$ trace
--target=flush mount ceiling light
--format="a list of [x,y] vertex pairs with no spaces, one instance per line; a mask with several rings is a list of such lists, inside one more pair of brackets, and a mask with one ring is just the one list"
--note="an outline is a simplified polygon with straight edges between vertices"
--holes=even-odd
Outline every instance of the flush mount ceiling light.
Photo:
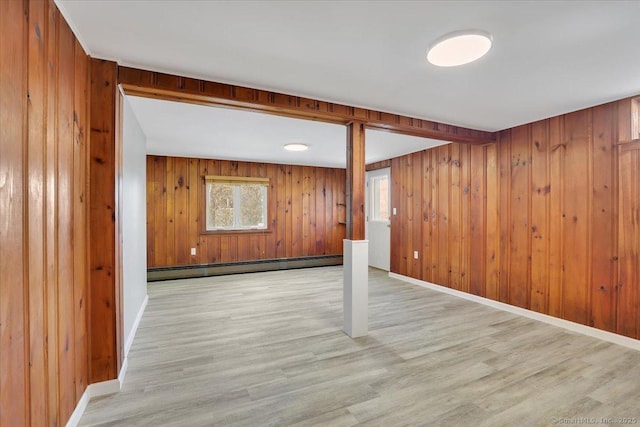
[[442,67],[452,67],[466,64],[474,61],[482,57],[491,49],[492,43],[492,38],[490,34],[486,32],[478,30],[470,30],[466,31],[459,31],[448,34],[434,42],[427,51],[427,59],[431,64]]
[[284,145],[284,149],[288,151],[305,151],[309,148],[308,145],[300,143],[292,143]]

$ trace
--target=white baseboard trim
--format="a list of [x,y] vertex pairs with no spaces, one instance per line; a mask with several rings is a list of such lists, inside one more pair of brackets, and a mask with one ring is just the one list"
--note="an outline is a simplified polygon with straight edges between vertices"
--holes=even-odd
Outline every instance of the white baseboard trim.
[[130,349],[133,343],[138,327],[148,302],[148,295],[146,295],[141,305],[133,324],[127,340],[125,344],[124,350],[125,360],[127,357]]
[[71,416],[67,422],[65,427],[74,427],[78,426],[81,418],[87,406],[90,399],[90,391],[88,386],[85,390],[74,410]]
[[[128,367],[128,359],[125,354],[125,357],[122,363],[122,366],[118,376],[117,380],[119,383],[119,387],[117,391],[116,392],[120,391],[124,382]],[[107,394],[111,394],[109,393],[104,393]]]
[[124,382],[128,366],[128,353],[131,347],[141,319],[148,302],[148,295],[146,295],[135,320],[130,334],[125,346],[125,353],[121,368],[117,379],[95,383],[88,385],[76,406],[71,416],[67,422],[65,427],[77,427],[82,416],[89,402],[92,398],[116,393],[120,391]]
[[429,289],[461,298],[514,314],[529,318],[569,330],[616,344],[635,350],[640,351],[640,340],[635,339],[573,322],[504,303],[435,284],[390,272],[389,277],[397,279]]
[[127,360],[125,359],[118,379],[109,380],[88,385],[78,403],[71,416],[67,422],[65,427],[77,427],[82,416],[90,400],[95,397],[117,393],[121,390],[122,382],[120,378],[124,379],[124,373],[126,373],[127,364]]

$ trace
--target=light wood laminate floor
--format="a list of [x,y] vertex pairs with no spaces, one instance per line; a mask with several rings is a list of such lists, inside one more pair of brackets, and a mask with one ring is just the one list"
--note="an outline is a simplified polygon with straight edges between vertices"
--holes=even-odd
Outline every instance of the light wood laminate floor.
[[80,425],[208,426],[213,425],[264,426],[276,425],[337,426],[369,425],[378,426],[543,426],[583,420],[583,425],[595,420],[640,417],[640,352],[591,338],[387,277],[385,272],[370,270],[369,336],[353,340],[342,332],[342,270],[341,266],[153,283],[149,285],[149,302],[131,350],[127,375],[121,393],[90,401]]

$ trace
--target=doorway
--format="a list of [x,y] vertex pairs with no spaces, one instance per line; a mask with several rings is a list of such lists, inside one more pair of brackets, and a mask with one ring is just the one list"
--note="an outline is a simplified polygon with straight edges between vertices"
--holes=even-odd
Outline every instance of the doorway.
[[365,235],[369,242],[369,266],[377,268],[386,271],[390,271],[390,181],[391,176],[390,167],[367,172],[366,181],[366,220]]

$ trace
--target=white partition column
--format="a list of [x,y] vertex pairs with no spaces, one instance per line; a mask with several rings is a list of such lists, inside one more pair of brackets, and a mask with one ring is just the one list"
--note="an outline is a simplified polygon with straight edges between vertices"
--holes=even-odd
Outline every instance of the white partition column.
[[354,338],[366,336],[368,332],[368,240],[350,240],[346,239],[343,241],[344,257],[344,275],[343,296],[344,330],[350,337]]

